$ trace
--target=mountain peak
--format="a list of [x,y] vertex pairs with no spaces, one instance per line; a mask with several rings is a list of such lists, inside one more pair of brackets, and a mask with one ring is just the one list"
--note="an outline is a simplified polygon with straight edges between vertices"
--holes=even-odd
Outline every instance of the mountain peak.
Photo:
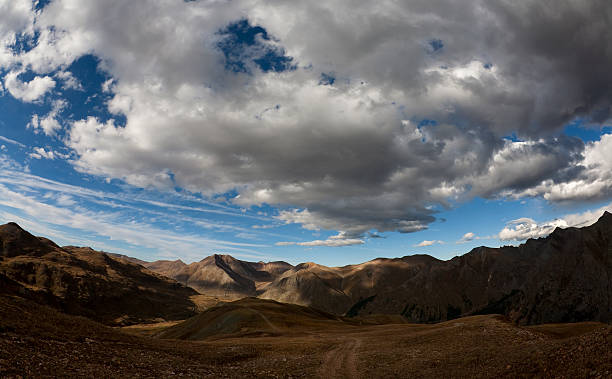
[[17,224],[13,222],[8,223],[0,226],[0,255],[9,257],[26,254],[37,253],[45,253],[55,247],[44,243],[38,238],[23,229]]
[[0,226],[0,236],[4,235],[5,234],[12,234],[16,233],[25,232],[26,231],[22,228],[17,223],[13,222],[8,222],[7,224],[1,225]]
[[612,213],[611,213],[608,211],[604,211],[603,215],[599,218],[597,222],[600,223],[600,222],[607,223],[612,223]]

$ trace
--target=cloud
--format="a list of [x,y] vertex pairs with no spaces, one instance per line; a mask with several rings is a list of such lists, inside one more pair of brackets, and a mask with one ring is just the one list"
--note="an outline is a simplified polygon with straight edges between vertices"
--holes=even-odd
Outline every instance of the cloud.
[[444,242],[439,240],[425,240],[421,242],[412,246],[417,247],[424,247],[431,246],[435,244],[444,244]]
[[58,117],[61,111],[67,106],[67,102],[61,99],[57,99],[53,101],[51,110],[48,114],[41,118],[36,114],[33,115],[31,120],[26,127],[34,129],[36,133],[40,130],[42,130],[46,136],[52,136],[56,135],[58,130],[60,130],[62,126],[58,120]]
[[565,220],[555,220],[539,224],[530,218],[520,218],[510,222],[499,232],[499,237],[502,241],[517,240],[517,241],[524,240],[531,238],[535,238],[544,237],[548,235],[558,227],[564,228],[568,226]]
[[581,213],[567,215],[559,219],[538,223],[534,220],[530,218],[521,218],[510,222],[499,232],[499,238],[503,241],[512,241],[510,240],[520,241],[532,238],[536,238],[545,237],[554,231],[555,228],[580,227],[587,226],[595,223],[604,212],[612,210],[612,203],[598,209]]
[[[36,30],[39,38],[31,50],[17,54],[5,45],[6,88],[25,101],[39,99],[52,88],[50,74],[63,70],[82,54],[93,54],[101,59],[100,68],[113,78],[102,89],[112,96],[106,106],[112,114],[125,116],[126,122],[91,117],[70,122],[65,144],[75,153],[72,163],[79,171],[140,186],[171,189],[176,186],[208,196],[238,191],[233,203],[245,207],[266,203],[279,208],[279,221],[300,224],[306,228],[342,231],[355,240],[372,230],[410,232],[426,229],[436,218],[437,210],[477,196],[541,196],[551,201],[579,201],[612,196],[609,175],[607,140],[585,145],[576,138],[558,137],[567,123],[579,117],[597,126],[609,119],[612,100],[611,50],[603,48],[612,38],[609,4],[603,0],[589,2],[561,1],[552,6],[535,0],[520,3],[473,1],[468,3],[434,2],[291,3],[252,1],[212,2],[150,1],[145,5],[122,1],[88,2],[75,7],[72,0],[55,0],[40,11],[5,29],[4,35],[16,36],[15,30]],[[247,45],[227,33],[242,22],[254,35]],[[269,71],[261,60],[270,52],[292,63]],[[37,74],[34,80],[23,84],[16,77],[23,67]],[[334,83],[321,84],[322,74],[333,73]],[[243,50],[231,52],[227,40]],[[513,142],[503,138],[515,134]]]
[[[262,240],[287,236],[235,225],[235,218],[250,218],[259,221],[272,221],[268,218],[246,214],[222,204],[210,204],[203,200],[183,194],[161,194],[149,191],[141,192],[136,196],[125,187],[117,194],[63,183],[43,178],[27,173],[13,162],[0,158],[0,218],[3,222],[16,221],[25,225],[35,225],[34,231],[42,235],[60,238],[63,243],[86,245],[116,251],[127,248],[136,254],[170,254],[192,261],[215,252],[225,252],[237,256],[265,258],[260,251],[270,246],[260,243],[243,243],[221,238],[207,238],[211,231],[234,236],[240,233],[248,233],[249,237]],[[207,218],[209,212],[223,215],[224,220]],[[78,230],[71,234],[70,229]],[[160,196],[168,201],[159,200]]]
[[34,14],[32,11],[32,5],[31,1],[25,0],[5,0],[0,2],[0,68],[6,68],[13,64],[16,58],[14,53],[11,48],[17,38],[18,35],[28,36],[32,36],[34,31]]
[[469,233],[465,233],[462,237],[457,243],[464,243],[468,242],[473,241],[476,237],[475,233],[471,232],[467,232]]
[[[37,225],[51,225],[53,229],[59,226],[77,229],[85,236],[96,236],[123,242],[128,244],[133,248],[146,248],[161,252],[168,252],[181,257],[190,261],[196,260],[215,251],[227,251],[237,256],[261,256],[254,248],[266,247],[263,245],[210,239],[192,234],[180,234],[169,231],[144,222],[125,222],[121,213],[116,212],[96,211],[80,209],[70,209],[77,203],[72,199],[61,196],[57,197],[57,206],[41,199],[14,191],[0,183],[0,216],[6,222],[21,218]],[[98,238],[90,238],[87,244],[95,246],[99,244]],[[26,214],[25,218],[19,216],[20,213]],[[54,237],[53,232],[48,235]],[[42,229],[47,230],[47,226]]]
[[513,191],[509,194],[515,197],[540,196],[549,201],[561,203],[604,200],[609,199],[612,195],[612,134],[604,134],[599,141],[589,142],[586,146],[581,158],[569,172],[556,178],[546,179],[535,185],[522,191]]
[[339,240],[335,239],[328,239],[326,240],[317,240],[305,242],[277,242],[276,245],[279,246],[286,246],[293,245],[309,247],[339,247],[357,245],[366,243],[360,239],[343,239]]
[[63,81],[62,86],[63,89],[70,89],[72,90],[83,91],[84,89],[82,85],[74,75],[69,71],[59,71],[54,76]]
[[20,147],[24,148],[27,146],[19,142],[14,140],[0,135],[0,141],[3,141],[10,144],[16,145]]
[[25,102],[33,102],[38,100],[41,98],[55,86],[55,82],[50,76],[37,76],[27,82],[23,82],[18,78],[19,72],[12,71],[5,75],[5,80],[4,84],[9,93],[14,97]]
[[45,150],[45,148],[41,147],[33,147],[33,152],[29,153],[29,157],[36,159],[46,159],[53,160],[57,157],[62,158],[67,157],[63,155],[53,151],[54,150]]
[[470,242],[477,240],[486,240],[495,239],[499,237],[497,235],[493,236],[479,236],[472,232],[468,232],[463,235],[462,238],[455,242],[458,244],[462,244]]
[[277,227],[278,227],[278,225],[270,224],[266,224],[264,225],[252,225],[251,227],[254,229],[271,229]]
[[332,247],[337,247],[357,245],[363,244],[366,242],[359,238],[352,238],[344,232],[341,232],[336,235],[331,236],[324,240],[318,240],[303,242],[278,242],[274,245],[279,246],[288,246],[293,245],[311,247],[319,246]]

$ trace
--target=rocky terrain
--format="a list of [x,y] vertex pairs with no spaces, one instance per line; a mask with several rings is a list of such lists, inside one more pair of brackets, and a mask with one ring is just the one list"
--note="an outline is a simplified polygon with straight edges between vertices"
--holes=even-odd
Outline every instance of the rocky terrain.
[[0,226],[0,282],[5,284],[2,292],[10,292],[34,300],[39,303],[53,306],[65,312],[84,316],[111,325],[121,325],[148,321],[182,319],[195,314],[195,305],[190,298],[198,294],[192,289],[134,263],[128,262],[88,248],[70,246],[60,247],[48,239],[32,235],[14,223]]

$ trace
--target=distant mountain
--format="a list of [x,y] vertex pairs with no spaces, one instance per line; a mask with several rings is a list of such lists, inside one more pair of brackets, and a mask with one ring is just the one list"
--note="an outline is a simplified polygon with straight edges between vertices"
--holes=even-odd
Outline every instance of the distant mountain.
[[215,254],[188,265],[179,260],[173,261],[165,261],[145,262],[141,263],[144,267],[178,281],[197,290],[202,294],[218,296],[237,297],[254,296],[263,291],[264,288],[280,275],[294,266],[284,262],[248,262],[239,260],[227,255],[219,255]]
[[312,306],[325,311],[352,316],[372,314],[400,314],[414,322],[435,322],[472,314],[500,313],[521,324],[532,324],[552,322],[569,322],[589,320],[612,322],[612,214],[606,212],[594,225],[582,228],[557,229],[547,238],[531,239],[517,247],[508,246],[499,248],[479,247],[462,256],[444,262],[424,255],[409,256],[397,259],[378,259],[358,265],[330,268],[314,264],[302,264],[288,270],[268,285],[261,297]]
[[194,290],[145,268],[140,265],[87,248],[70,246],[62,247],[45,238],[33,236],[15,223],[0,225],[0,292],[26,297],[58,308],[68,313],[82,315],[107,324],[118,325],[162,319],[170,320],[186,318],[194,314],[194,305],[190,297],[198,294]]

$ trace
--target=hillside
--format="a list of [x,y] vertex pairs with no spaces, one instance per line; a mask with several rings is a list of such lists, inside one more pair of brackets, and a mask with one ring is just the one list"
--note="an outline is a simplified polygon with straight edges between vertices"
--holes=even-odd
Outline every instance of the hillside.
[[70,246],[62,247],[45,238],[33,236],[14,222],[0,226],[0,280],[11,284],[2,287],[1,292],[21,295],[41,303],[51,305],[67,313],[82,315],[107,324],[126,324],[163,319],[181,319],[194,315],[194,304],[189,298],[197,294],[194,290],[136,264],[87,248]]
[[280,303],[275,301],[252,298],[247,298],[220,305],[209,309],[181,323],[170,327],[156,336],[160,338],[167,338],[187,340],[203,340],[209,338],[257,336],[281,336],[302,334],[306,331],[315,329],[340,327],[348,325],[338,317],[312,308],[289,304]]

